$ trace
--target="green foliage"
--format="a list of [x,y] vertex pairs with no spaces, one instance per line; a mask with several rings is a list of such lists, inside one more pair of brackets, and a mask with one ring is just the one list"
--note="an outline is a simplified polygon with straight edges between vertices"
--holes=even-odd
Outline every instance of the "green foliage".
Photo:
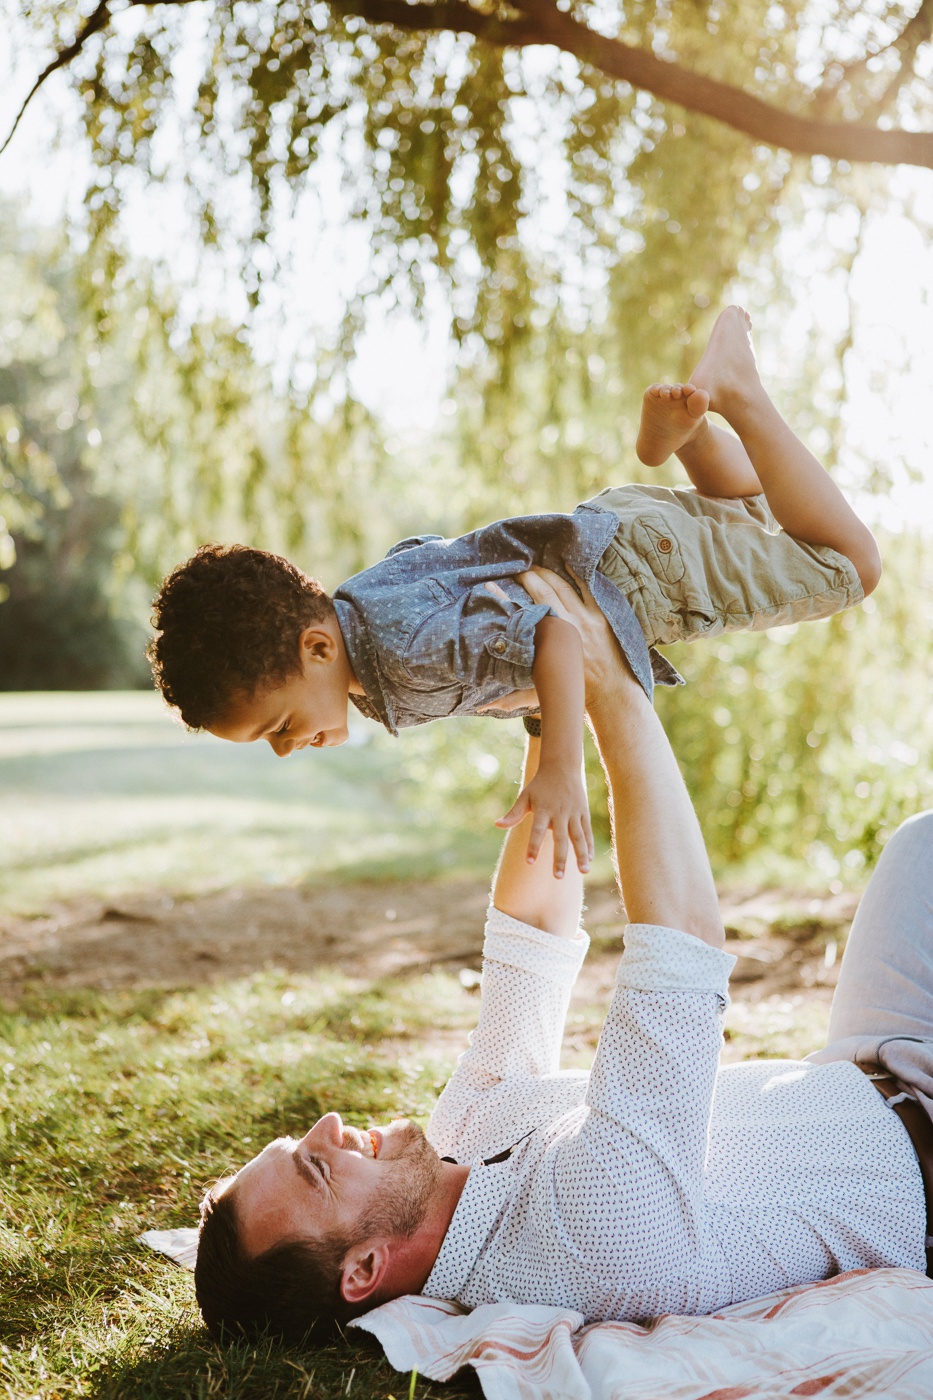
[[[330,584],[367,563],[401,534],[431,526],[453,533],[496,514],[571,505],[626,472],[641,389],[654,378],[687,374],[729,285],[739,273],[777,284],[776,233],[802,172],[782,156],[706,119],[663,105],[565,56],[509,51],[464,35],[403,32],[356,17],[337,5],[298,6],[293,0],[215,0],[203,6],[135,6],[90,43],[68,70],[81,103],[91,169],[82,234],[89,246],[79,271],[91,385],[108,406],[93,488],[112,495],[122,518],[117,573],[153,584],[206,537],[240,538],[285,552]],[[301,349],[301,365],[276,362],[276,385],[250,352],[250,332],[228,319],[196,315],[201,299],[165,271],[127,265],[120,249],[120,214],[139,181],[184,180],[201,229],[205,272],[238,267],[256,308],[282,269],[287,223],[305,192],[331,201],[337,170],[349,218],[365,226],[370,254],[333,344]],[[347,372],[372,305],[422,312],[429,289],[440,291],[456,350],[450,432],[437,443],[392,455],[377,424],[349,393]],[[803,89],[797,67],[802,36],[813,39],[805,7],[749,4],[671,6],[647,0],[617,16],[619,36],[792,105]],[[41,0],[27,8],[27,24],[50,47],[71,40],[82,10]],[[835,54],[829,27],[812,69]],[[837,198],[850,198],[839,174]]]
[[690,683],[687,689],[663,696],[658,707],[683,766],[719,871],[771,860],[772,872],[803,858],[817,883],[850,876],[873,864],[888,837],[904,818],[933,804],[933,727],[928,701],[933,675],[933,546],[928,536],[905,534],[882,541],[886,573],[876,593],[861,606],[823,622],[778,630],[765,636],[735,635],[704,646],[670,648],[670,656]]
[[[311,401],[332,409],[370,304],[399,305],[420,313],[429,286],[441,290],[455,344],[471,473],[489,488],[523,489],[532,471],[543,472],[554,430],[579,438],[579,406],[589,409],[586,442],[572,442],[574,494],[581,495],[603,459],[630,441],[623,419],[648,380],[690,369],[714,307],[742,266],[769,265],[791,167],[789,159],[705,118],[662,105],[568,56],[508,50],[456,33],[405,32],[363,20],[338,4],[297,5],[293,0],[216,0],[198,9],[200,25],[175,6],[140,7],[93,41],[68,70],[82,106],[93,171],[85,201],[91,245],[105,263],[135,171],[151,182],[182,170],[206,248],[237,259],[255,307],[278,272],[282,232],[303,192],[330,189],[337,167],[350,217],[364,225],[371,256],[350,299],[330,369],[317,360]],[[799,101],[798,47],[813,35],[806,6],[755,3],[678,6],[647,0],[608,18],[623,41],[667,54],[778,101]],[[36,31],[63,43],[78,22],[79,6],[37,4],[29,10]],[[260,450],[250,479],[258,483],[274,460]],[[810,67],[833,54],[829,35]],[[618,385],[602,411],[606,382]],[[108,301],[110,277],[97,293]]]
[[96,491],[91,468],[92,444],[100,441],[100,406],[89,386],[85,360],[91,317],[82,314],[76,269],[60,237],[28,228],[15,220],[11,211],[1,211],[0,314],[4,330],[0,366],[0,564],[6,571],[0,582],[0,687],[6,689],[95,687],[143,680],[141,630],[117,615],[110,587],[120,508]]

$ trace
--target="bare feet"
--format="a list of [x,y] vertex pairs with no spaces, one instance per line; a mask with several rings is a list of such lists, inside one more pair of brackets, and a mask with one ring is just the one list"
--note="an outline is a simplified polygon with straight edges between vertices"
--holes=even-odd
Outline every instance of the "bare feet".
[[710,402],[709,393],[692,383],[668,385],[653,384],[644,392],[639,430],[635,452],[642,463],[649,466],[659,466],[688,442],[705,422],[705,414]]
[[752,323],[747,311],[736,305],[731,305],[720,314],[713,328],[709,341],[691,380],[696,388],[706,391],[710,410],[729,418],[729,410],[738,400],[744,404],[764,392],[760,381],[751,335]]

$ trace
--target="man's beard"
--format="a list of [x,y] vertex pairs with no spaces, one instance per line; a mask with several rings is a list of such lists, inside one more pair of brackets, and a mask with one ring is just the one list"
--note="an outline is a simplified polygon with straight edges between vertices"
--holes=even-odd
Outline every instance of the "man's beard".
[[409,1122],[405,1127],[402,1149],[392,1160],[393,1174],[382,1188],[379,1202],[360,1224],[356,1242],[377,1236],[412,1237],[420,1228],[426,1217],[441,1170],[440,1160],[417,1123]]

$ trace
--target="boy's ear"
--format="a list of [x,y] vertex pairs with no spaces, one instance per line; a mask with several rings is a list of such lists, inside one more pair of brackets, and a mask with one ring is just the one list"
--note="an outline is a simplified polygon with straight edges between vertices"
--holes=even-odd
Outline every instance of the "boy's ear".
[[328,628],[319,624],[314,624],[307,627],[300,633],[298,641],[300,659],[305,662],[329,664],[336,659],[338,649],[336,639]]
[[339,1291],[345,1302],[352,1304],[363,1303],[374,1294],[384,1279],[390,1263],[390,1249],[387,1242],[368,1240],[353,1248],[345,1258]]

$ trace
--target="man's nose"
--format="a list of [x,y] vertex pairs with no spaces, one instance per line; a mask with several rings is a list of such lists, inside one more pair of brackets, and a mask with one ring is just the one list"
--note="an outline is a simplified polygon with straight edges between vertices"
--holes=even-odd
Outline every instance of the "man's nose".
[[283,757],[289,756],[294,747],[294,743],[291,739],[287,739],[282,736],[272,735],[268,737],[268,741],[276,756]]
[[339,1148],[343,1146],[344,1132],[342,1120],[337,1112],[329,1112],[316,1122],[306,1136],[305,1141],[312,1144],[328,1145]]

